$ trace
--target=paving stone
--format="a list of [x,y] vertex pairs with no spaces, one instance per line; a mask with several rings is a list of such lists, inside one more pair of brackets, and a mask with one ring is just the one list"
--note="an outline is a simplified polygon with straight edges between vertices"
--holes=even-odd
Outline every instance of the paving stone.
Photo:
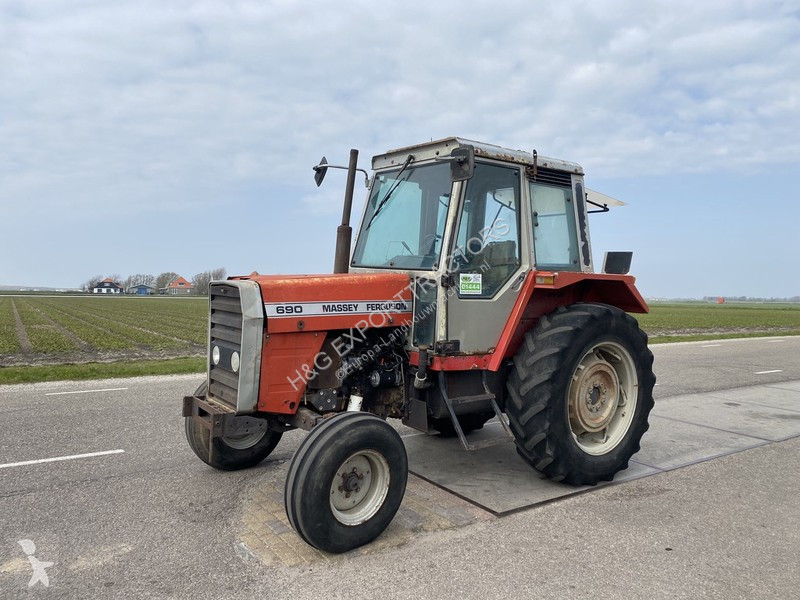
[[462,527],[478,522],[493,519],[487,512],[417,477],[410,475],[403,503],[394,520],[383,534],[370,544],[343,555],[333,555],[318,551],[304,542],[291,527],[285,514],[283,496],[286,469],[278,469],[266,476],[245,502],[243,509],[239,538],[256,558],[268,566],[299,567],[316,563],[343,560],[350,554],[359,555],[369,554],[405,544],[420,534]]

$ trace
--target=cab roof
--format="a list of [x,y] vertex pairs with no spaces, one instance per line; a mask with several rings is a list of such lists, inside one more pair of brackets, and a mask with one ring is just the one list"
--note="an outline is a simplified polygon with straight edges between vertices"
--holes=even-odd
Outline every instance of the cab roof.
[[[494,145],[467,139],[455,137],[441,139],[391,150],[383,154],[374,156],[372,160],[373,171],[402,165],[409,154],[413,154],[416,161],[433,159],[438,156],[449,156],[453,149],[464,147],[473,147],[476,158],[488,158],[525,165],[532,166],[534,161],[533,152],[509,149]],[[538,155],[537,160],[538,166],[581,175],[584,174],[582,167],[576,163]]]

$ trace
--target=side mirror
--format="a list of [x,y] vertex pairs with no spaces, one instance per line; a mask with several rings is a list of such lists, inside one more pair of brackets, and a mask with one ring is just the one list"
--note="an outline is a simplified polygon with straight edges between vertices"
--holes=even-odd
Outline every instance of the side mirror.
[[451,178],[453,182],[468,180],[472,178],[474,171],[474,150],[470,145],[453,149],[450,156]]
[[[324,155],[316,166],[312,167],[315,173],[314,177],[317,187],[320,186],[329,168],[348,170],[349,167],[328,164],[326,157]],[[363,169],[359,168],[355,168],[355,170],[363,173],[365,177],[365,187],[369,189],[370,183],[369,174]]]
[[323,156],[320,161],[318,165],[313,167],[313,169],[315,172],[314,179],[318,188],[320,186],[326,174],[328,169],[327,164],[328,166],[327,160],[325,156]]

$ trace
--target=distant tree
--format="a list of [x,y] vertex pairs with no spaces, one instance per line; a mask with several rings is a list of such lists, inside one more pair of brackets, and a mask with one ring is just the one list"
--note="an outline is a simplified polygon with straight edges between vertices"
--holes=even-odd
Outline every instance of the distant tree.
[[155,276],[148,274],[137,274],[133,275],[129,275],[125,281],[124,287],[125,291],[134,286],[144,285],[153,286],[156,280]]
[[104,278],[102,275],[97,275],[92,277],[82,284],[81,289],[86,292],[89,292],[93,288],[97,286]]
[[196,274],[192,279],[192,284],[194,287],[194,292],[199,295],[208,295],[209,287],[210,282],[224,279],[226,275],[226,268],[218,268],[212,270]]
[[178,274],[173,272],[165,272],[158,275],[155,279],[155,287],[159,290],[166,287],[170,283],[175,280],[178,276]]
[[196,274],[192,279],[192,284],[194,287],[194,293],[200,295],[207,295],[211,278],[210,277],[210,272],[207,271]]

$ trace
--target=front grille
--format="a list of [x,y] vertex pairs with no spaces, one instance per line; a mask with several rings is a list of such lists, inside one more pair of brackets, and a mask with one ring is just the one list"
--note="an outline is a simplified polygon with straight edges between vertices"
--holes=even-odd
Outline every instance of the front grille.
[[[212,284],[209,289],[210,314],[209,319],[209,395],[236,409],[239,391],[239,372],[233,370],[232,359],[235,352],[240,362],[242,357],[242,343],[243,321],[240,291],[236,286],[225,284]],[[212,356],[215,348],[219,348],[219,362],[215,365]]]

